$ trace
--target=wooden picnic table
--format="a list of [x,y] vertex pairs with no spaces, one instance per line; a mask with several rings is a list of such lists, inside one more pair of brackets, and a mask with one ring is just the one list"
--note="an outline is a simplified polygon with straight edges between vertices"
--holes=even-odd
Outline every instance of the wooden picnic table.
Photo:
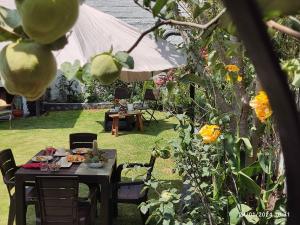
[[112,135],[118,136],[119,126],[119,120],[120,118],[124,118],[130,116],[135,116],[136,118],[136,125],[138,130],[143,131],[144,127],[143,128],[142,112],[138,111],[134,111],[130,112],[124,113],[119,113],[108,115],[113,119],[112,126],[112,130],[111,128]]
[[[25,194],[25,188],[24,183],[30,181],[35,181],[35,176],[77,176],[80,182],[87,183],[98,183],[101,187],[101,199],[100,216],[102,225],[111,225],[112,223],[113,211],[110,197],[114,196],[113,189],[113,183],[115,178],[115,174],[117,162],[117,153],[115,149],[105,149],[103,156],[108,158],[108,162],[105,163],[103,168],[90,168],[84,163],[73,163],[71,167],[67,168],[62,168],[58,171],[54,172],[46,171],[46,172],[35,169],[19,168],[15,175],[16,181],[15,191],[16,193],[16,225],[26,225]],[[42,155],[42,150],[36,155]],[[32,163],[31,159],[28,163]]]

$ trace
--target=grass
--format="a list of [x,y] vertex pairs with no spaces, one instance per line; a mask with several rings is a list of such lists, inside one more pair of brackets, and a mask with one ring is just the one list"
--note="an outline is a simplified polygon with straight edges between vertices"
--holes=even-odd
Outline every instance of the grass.
[[[143,133],[135,130],[128,132],[121,131],[119,137],[112,136],[110,132],[105,132],[103,128],[104,114],[105,110],[79,110],[77,111],[51,112],[47,115],[39,117],[32,117],[13,121],[13,129],[9,130],[7,122],[0,122],[0,149],[11,148],[14,154],[17,164],[21,164],[25,163],[38,151],[49,145],[68,148],[69,144],[68,139],[70,133],[83,132],[90,132],[98,134],[98,144],[100,148],[113,148],[117,149],[118,159],[118,163],[129,162],[147,162],[150,157],[151,151],[155,141],[161,139],[168,140],[175,135],[173,128],[176,123],[176,119],[166,119],[164,113],[156,113],[156,117],[160,120],[158,124],[153,122],[146,126]],[[172,167],[173,163],[171,159],[166,160],[158,159],[153,174],[157,178],[170,181],[177,186],[181,183],[177,175],[172,173]],[[139,213],[135,206],[125,205],[119,207],[120,212],[115,224],[122,225],[136,225],[141,224]],[[0,225],[5,225],[7,221],[9,198],[5,185],[1,181],[0,186]],[[27,224],[34,224],[34,212],[32,208],[27,212]],[[129,174],[124,174],[128,178]]]

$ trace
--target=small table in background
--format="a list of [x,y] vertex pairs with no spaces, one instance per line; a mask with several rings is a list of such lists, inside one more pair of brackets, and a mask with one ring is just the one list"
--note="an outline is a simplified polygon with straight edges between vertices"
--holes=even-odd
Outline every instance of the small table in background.
[[112,125],[112,135],[118,136],[119,126],[119,120],[120,118],[124,118],[129,116],[133,116],[133,114],[136,118],[136,125],[138,130],[143,131],[144,127],[143,126],[142,113],[139,111],[131,111],[133,112],[122,113],[122,114],[120,113],[109,115],[113,120]]

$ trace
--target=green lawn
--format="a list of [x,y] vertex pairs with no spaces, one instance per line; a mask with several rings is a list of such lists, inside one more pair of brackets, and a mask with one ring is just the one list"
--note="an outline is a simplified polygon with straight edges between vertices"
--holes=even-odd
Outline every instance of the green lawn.
[[[98,144],[100,148],[113,148],[117,149],[118,157],[118,163],[129,162],[145,162],[149,160],[152,148],[156,140],[163,138],[167,140],[171,138],[175,135],[173,128],[176,123],[176,119],[166,119],[164,113],[156,113],[156,117],[159,119],[159,123],[152,122],[149,126],[146,125],[143,133],[135,130],[131,132],[120,132],[119,137],[112,136],[110,132],[105,132],[102,125],[104,118],[104,110],[86,110],[82,111],[76,111],[54,112],[41,116],[15,120],[13,122],[13,129],[9,130],[7,122],[0,122],[0,149],[12,148],[17,164],[21,164],[27,161],[38,151],[49,145],[68,148],[68,138],[70,133],[81,132],[92,132],[98,134]],[[171,172],[172,164],[172,160],[166,160],[158,159],[153,174],[157,178],[174,182],[174,185],[180,185],[179,177]],[[141,224],[139,213],[135,206],[121,205],[119,216],[115,224],[124,225],[136,225]],[[4,225],[7,223],[8,207],[8,196],[6,188],[2,181],[0,184],[0,225]],[[34,213],[33,209],[29,209],[27,216],[28,224],[34,224]]]

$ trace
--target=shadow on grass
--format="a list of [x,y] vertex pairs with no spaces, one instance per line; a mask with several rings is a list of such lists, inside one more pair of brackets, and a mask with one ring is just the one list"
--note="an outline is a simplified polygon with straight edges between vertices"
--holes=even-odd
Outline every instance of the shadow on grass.
[[[59,112],[59,117],[56,112],[45,114],[39,117],[29,117],[25,118],[15,119],[12,122],[12,129],[10,130],[20,130],[41,129],[47,129],[68,128],[73,128],[82,111],[83,110],[74,110],[70,111],[63,111]],[[8,130],[9,128],[7,120],[2,122],[0,122],[0,130]]]
[[[156,121],[152,121],[149,123],[144,123],[144,130],[143,132],[139,131],[135,126],[131,131],[121,130],[119,130],[118,134],[119,136],[123,136],[135,134],[149,135],[156,136],[158,135],[165,130],[174,129],[177,124],[175,123],[173,123],[164,119],[160,119]],[[111,133],[111,130],[107,131],[104,130],[104,122],[102,121],[95,121],[103,127],[103,130],[99,133]]]

